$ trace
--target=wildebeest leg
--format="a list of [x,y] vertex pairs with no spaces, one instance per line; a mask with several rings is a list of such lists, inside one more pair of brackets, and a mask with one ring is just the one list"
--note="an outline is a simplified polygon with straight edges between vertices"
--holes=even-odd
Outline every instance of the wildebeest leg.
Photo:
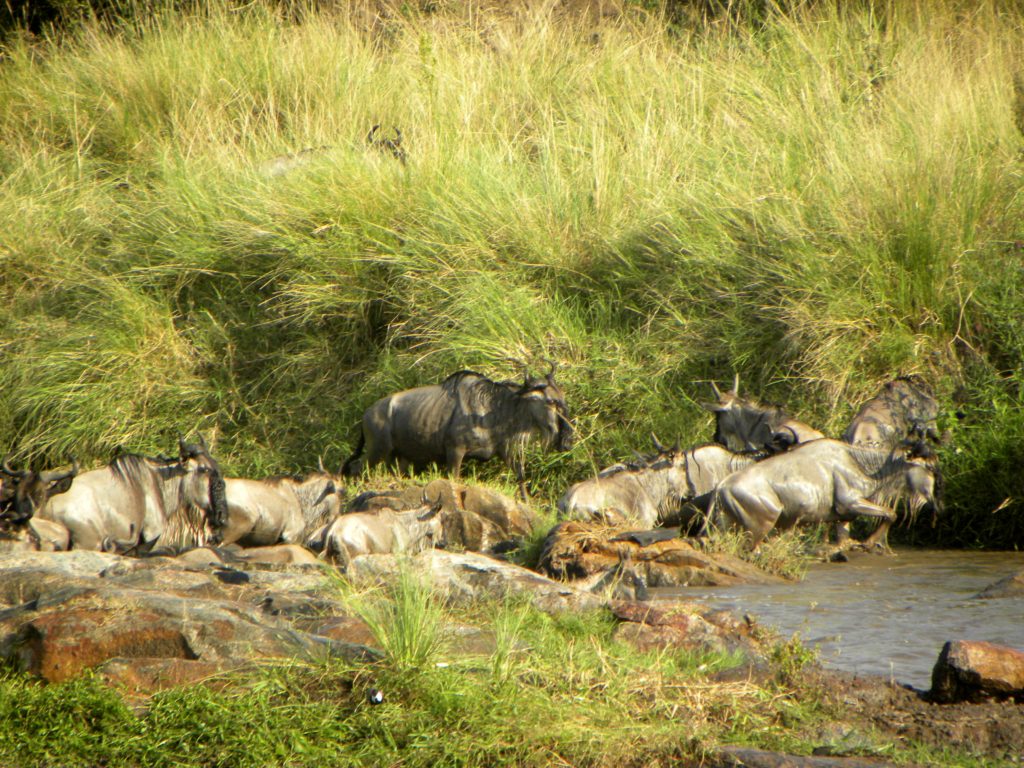
[[446,464],[453,480],[460,481],[462,463],[465,455],[465,449],[458,447],[449,447],[446,451]]
[[728,517],[744,528],[750,535],[751,551],[756,551],[760,543],[776,524],[783,510],[781,505],[774,500],[758,494],[752,494],[737,488],[720,489],[716,497],[716,503],[721,505]]
[[847,510],[854,513],[870,517],[879,518],[890,523],[895,520],[895,512],[891,509],[887,508],[864,499],[858,499],[847,502],[846,507]]
[[889,520],[883,520],[876,530],[866,539],[862,543],[863,548],[870,549],[880,545],[883,550],[889,550],[887,540],[887,534],[892,522]]

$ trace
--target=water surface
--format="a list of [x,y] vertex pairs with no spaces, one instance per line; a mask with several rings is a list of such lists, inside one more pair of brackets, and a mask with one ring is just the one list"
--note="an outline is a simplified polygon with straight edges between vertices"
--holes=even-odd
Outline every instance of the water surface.
[[929,688],[931,672],[943,644],[950,639],[983,640],[1024,649],[1024,598],[970,599],[991,583],[1024,568],[1024,553],[911,550],[899,550],[896,556],[859,555],[847,563],[820,563],[812,566],[803,582],[767,586],[705,587],[685,590],[688,597],[698,597],[711,606],[751,614],[762,623],[775,626],[787,636],[798,631],[806,644],[819,646],[822,662],[831,667],[861,674],[885,675],[918,688]]

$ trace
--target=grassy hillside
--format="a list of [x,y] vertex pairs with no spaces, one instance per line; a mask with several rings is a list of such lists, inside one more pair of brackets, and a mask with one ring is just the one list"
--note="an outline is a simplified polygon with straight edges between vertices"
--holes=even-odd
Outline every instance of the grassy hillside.
[[[232,473],[258,474],[339,463],[353,446],[361,410],[381,395],[468,367],[502,378],[556,359],[582,438],[570,456],[533,457],[532,479],[542,499],[556,497],[572,479],[646,444],[648,431],[691,444],[711,439],[706,382],[741,375],[744,391],[777,402],[831,434],[840,434],[859,403],[897,373],[919,372],[935,384],[954,443],[944,453],[950,511],[935,530],[922,526],[914,538],[941,543],[1011,547],[1023,544],[1024,380],[1024,17],[1013,3],[951,3],[836,11],[823,7],[751,22],[684,23],[638,4],[596,26],[590,17],[527,11],[501,16],[444,3],[439,12],[348,18],[335,13],[281,15],[255,2],[241,10],[139,17],[116,28],[84,23],[59,38],[9,35],[0,66],[0,447],[23,459],[105,461],[117,446],[165,452],[180,431],[202,430]],[[374,123],[402,128],[407,164],[366,145],[365,136]],[[481,477],[504,476],[496,463],[480,469]]]

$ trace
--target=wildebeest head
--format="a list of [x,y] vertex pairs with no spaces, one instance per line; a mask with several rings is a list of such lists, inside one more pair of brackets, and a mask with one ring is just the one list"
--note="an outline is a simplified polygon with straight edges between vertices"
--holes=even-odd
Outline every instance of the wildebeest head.
[[923,510],[932,514],[932,523],[934,526],[937,515],[943,511],[942,499],[943,479],[936,452],[923,440],[907,440],[904,446],[908,468],[905,475],[911,519]]
[[755,401],[744,399],[739,396],[739,374],[735,378],[733,389],[725,393],[721,392],[715,383],[710,383],[718,402],[702,404],[704,408],[715,414],[716,422],[714,441],[734,452],[743,452],[763,449],[767,447],[785,448],[781,443],[789,437],[789,433],[784,431],[780,434],[774,422],[786,420],[786,416],[779,409],[763,406]]
[[0,523],[7,527],[14,527],[27,524],[37,510],[43,507],[48,499],[54,495],[67,492],[79,470],[78,462],[74,460],[70,470],[37,472],[30,470],[17,470],[10,465],[9,460],[5,458],[0,469],[10,482],[4,482],[4,508],[0,516]]
[[210,454],[204,439],[200,436],[198,444],[188,444],[179,436],[179,461],[184,474],[184,500],[193,505],[206,511],[208,521],[213,532],[210,538],[212,543],[218,543],[221,531],[228,523],[228,509],[224,478],[218,463]]
[[523,383],[515,394],[527,404],[532,421],[546,441],[560,451],[567,451],[572,448],[574,441],[574,432],[564,394],[561,388],[555,380],[556,364],[551,362],[551,368],[544,378],[531,378],[527,371]]

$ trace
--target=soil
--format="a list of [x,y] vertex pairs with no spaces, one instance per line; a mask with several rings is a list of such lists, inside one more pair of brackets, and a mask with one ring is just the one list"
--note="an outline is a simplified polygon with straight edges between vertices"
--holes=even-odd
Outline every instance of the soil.
[[991,758],[1004,759],[1011,765],[1024,765],[1024,704],[993,700],[980,703],[939,704],[928,701],[926,692],[891,683],[883,678],[857,676],[847,673],[817,670],[807,684],[818,689],[827,709],[836,712],[837,723],[832,726],[840,733],[876,734],[882,740],[900,743],[913,742],[937,748],[952,748]]

